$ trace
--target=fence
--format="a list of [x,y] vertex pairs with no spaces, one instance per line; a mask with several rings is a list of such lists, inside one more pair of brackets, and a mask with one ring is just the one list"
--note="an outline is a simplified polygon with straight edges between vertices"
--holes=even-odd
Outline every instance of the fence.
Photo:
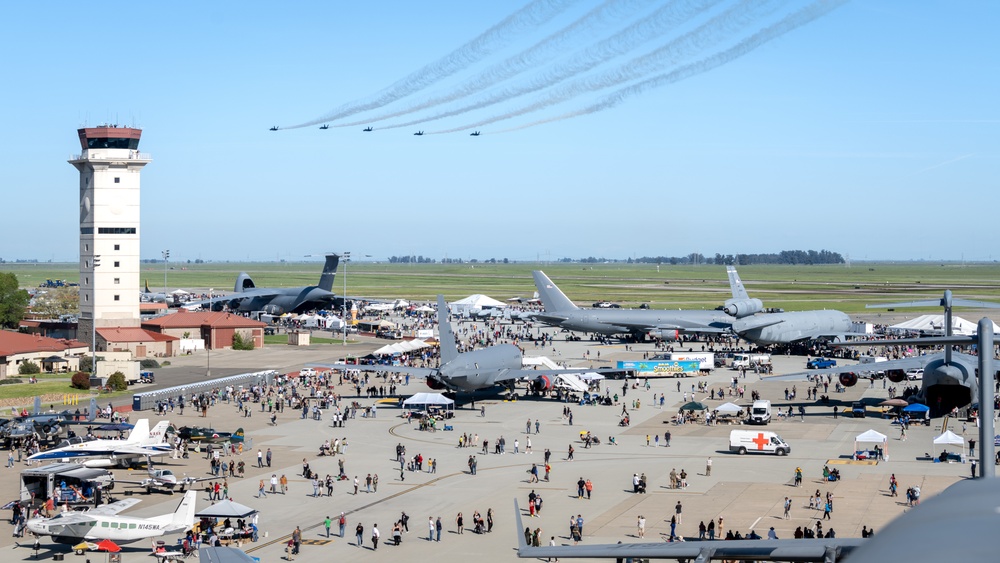
[[203,381],[141,393],[134,394],[132,406],[134,411],[153,409],[158,401],[163,401],[183,395],[188,400],[192,394],[199,394],[208,392],[214,389],[229,386],[237,388],[263,384],[270,385],[278,374],[278,371],[270,370],[236,375],[227,377]]

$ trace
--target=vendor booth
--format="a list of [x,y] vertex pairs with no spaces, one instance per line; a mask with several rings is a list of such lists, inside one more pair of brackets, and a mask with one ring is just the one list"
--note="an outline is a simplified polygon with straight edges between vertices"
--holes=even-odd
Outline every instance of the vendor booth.
[[[949,430],[934,439],[932,443],[936,446],[945,446],[940,453],[934,459],[941,462],[952,461],[959,461],[965,464],[966,458],[965,439]],[[947,446],[958,446],[962,452],[949,452]]]
[[[854,452],[853,458],[857,460],[888,460],[887,449],[887,436],[871,429],[855,437]],[[874,445],[870,449],[868,445]]]

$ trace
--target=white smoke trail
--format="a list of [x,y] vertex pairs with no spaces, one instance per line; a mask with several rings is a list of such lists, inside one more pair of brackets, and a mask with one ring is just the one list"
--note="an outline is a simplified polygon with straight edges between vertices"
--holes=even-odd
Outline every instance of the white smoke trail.
[[525,50],[501,62],[491,66],[476,76],[436,97],[432,97],[399,110],[375,116],[368,119],[333,125],[336,127],[351,127],[378,122],[418,111],[466,97],[486,89],[512,77],[550,61],[560,54],[566,43],[580,36],[589,36],[596,33],[595,29],[606,28],[612,21],[630,17],[639,9],[644,8],[655,0],[607,0],[603,3],[567,26]]
[[[655,76],[616,91],[606,96],[596,103],[581,109],[554,117],[541,120],[503,131],[512,131],[605,110],[616,106],[630,97],[707,72],[743,56],[765,44],[791,31],[816,19],[845,4],[848,0],[822,0],[787,16],[781,20],[757,32],[733,46],[696,62],[682,66],[668,73]],[[552,103],[546,103],[543,107],[536,104],[473,124],[436,133],[456,132],[507,119],[535,111]]]
[[723,0],[679,0],[665,5],[653,13],[609,37],[577,53],[565,63],[524,84],[509,87],[487,95],[476,101],[458,108],[438,113],[425,118],[379,127],[385,129],[404,127],[465,113],[505,101],[516,97],[547,88],[587,71],[613,58],[624,54],[647,42],[661,37],[675,28],[711,8]]
[[380,107],[418,91],[479,61],[513,41],[517,36],[547,22],[580,0],[535,0],[441,59],[425,66],[370,97],[345,104],[322,117],[281,129],[292,129],[310,126],[341,118],[360,112]]

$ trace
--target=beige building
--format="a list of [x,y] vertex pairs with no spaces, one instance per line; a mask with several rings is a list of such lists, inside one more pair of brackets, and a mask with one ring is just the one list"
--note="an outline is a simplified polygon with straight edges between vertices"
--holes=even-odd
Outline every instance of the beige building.
[[191,338],[204,340],[206,349],[232,348],[233,336],[238,333],[245,339],[252,339],[256,349],[264,346],[263,340],[265,323],[230,313],[205,311],[191,312],[181,308],[178,312],[151,319],[142,323],[143,329],[178,338]]
[[169,357],[177,355],[178,337],[133,327],[111,327],[97,329],[97,341],[98,349],[114,352],[130,352],[133,358],[138,359],[157,357]]
[[0,378],[17,377],[20,364],[28,361],[36,363],[45,372],[74,372],[78,370],[81,357],[89,351],[87,344],[73,340],[57,339],[31,334],[0,330]]

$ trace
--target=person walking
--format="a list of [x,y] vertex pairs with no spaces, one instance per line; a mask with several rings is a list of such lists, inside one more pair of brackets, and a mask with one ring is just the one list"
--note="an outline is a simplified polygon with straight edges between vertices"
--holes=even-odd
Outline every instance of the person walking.
[[374,551],[377,551],[377,549],[380,537],[380,533],[377,527],[377,524],[373,524],[371,532],[371,539]]
[[344,539],[346,527],[347,522],[345,513],[341,512],[338,522],[339,528],[339,536]]
[[265,487],[264,481],[262,478],[259,482],[259,488],[257,498],[266,498]]
[[645,518],[639,514],[637,522],[637,534],[638,538],[644,538],[645,526]]
[[324,521],[324,525],[326,532],[326,537],[329,538],[332,524],[332,519],[328,516],[327,515]]

